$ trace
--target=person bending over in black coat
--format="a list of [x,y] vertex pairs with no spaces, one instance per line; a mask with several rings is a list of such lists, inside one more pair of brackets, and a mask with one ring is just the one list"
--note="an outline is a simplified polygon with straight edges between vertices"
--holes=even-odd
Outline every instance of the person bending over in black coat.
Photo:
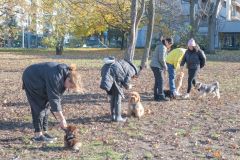
[[109,96],[110,94],[111,117],[112,121],[121,122],[125,122],[127,118],[122,118],[121,113],[121,99],[124,98],[123,87],[127,89],[131,89],[133,87],[130,83],[131,78],[136,77],[137,77],[137,70],[135,66],[132,63],[125,60],[118,60],[118,61],[113,57],[108,57],[103,59],[105,64],[104,64],[101,70],[101,77],[102,77],[101,81],[100,88],[106,91]]
[[64,116],[62,112],[61,101],[61,97],[66,89],[71,89],[79,92],[80,88],[79,77],[76,71],[76,66],[74,65],[70,66],[63,64],[52,62],[46,62],[44,63],[34,64],[26,68],[23,73],[22,77],[23,85],[23,90],[24,88],[29,103],[31,108],[32,120],[35,131],[35,135],[32,141],[39,142],[52,142],[57,139],[47,133],[48,129],[48,123],[49,105],[51,110],[56,116],[60,123],[60,127],[63,128],[67,127],[67,123]]

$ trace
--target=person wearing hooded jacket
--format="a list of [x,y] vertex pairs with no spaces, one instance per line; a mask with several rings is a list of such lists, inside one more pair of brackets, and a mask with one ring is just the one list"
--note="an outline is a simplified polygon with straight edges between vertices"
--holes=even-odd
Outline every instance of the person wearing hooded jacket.
[[131,78],[136,77],[138,72],[136,68],[132,63],[127,61],[123,59],[121,60],[117,60],[113,57],[106,57],[108,58],[104,58],[104,63],[105,63],[101,69],[101,79],[100,88],[106,91],[107,93],[110,97],[111,119],[112,121],[121,122],[125,122],[127,118],[122,118],[121,113],[121,99],[124,98],[123,87],[126,89],[130,89],[133,87],[130,83]]
[[189,98],[190,96],[190,92],[193,84],[195,87],[196,82],[196,78],[198,73],[200,69],[204,67],[206,62],[206,57],[203,50],[201,50],[199,46],[196,43],[194,39],[190,39],[188,42],[188,48],[186,52],[185,53],[180,65],[181,67],[181,71],[183,71],[183,68],[185,63],[187,64],[188,74],[188,82],[187,93],[182,97],[185,99]]
[[24,89],[29,103],[31,108],[32,120],[35,131],[34,132],[34,136],[33,141],[38,142],[53,142],[56,138],[52,136],[47,133],[48,129],[48,123],[49,105],[52,112],[56,116],[60,123],[60,127],[63,128],[67,127],[67,123],[64,116],[62,112],[61,100],[61,96],[66,89],[71,89],[77,91],[80,89],[78,75],[76,71],[76,66],[74,65],[70,66],[63,64],[52,62],[45,62],[31,65],[27,67],[24,71],[22,76],[23,88]]
[[168,52],[173,44],[173,40],[171,38],[167,38],[160,41],[162,42],[159,43],[154,51],[152,56],[150,65],[154,75],[155,80],[154,87],[154,100],[157,101],[169,101],[169,98],[165,97],[163,86],[164,86],[164,73],[168,70],[166,62],[166,57]]

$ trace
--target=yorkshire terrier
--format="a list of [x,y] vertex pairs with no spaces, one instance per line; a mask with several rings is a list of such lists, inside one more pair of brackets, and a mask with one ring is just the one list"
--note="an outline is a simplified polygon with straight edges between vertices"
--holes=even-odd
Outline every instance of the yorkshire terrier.
[[206,84],[199,82],[196,83],[195,87],[200,93],[198,98],[200,98],[204,97],[208,94],[212,94],[213,96],[213,98],[217,96],[218,99],[220,99],[219,83],[220,82],[216,81],[210,84]]
[[79,137],[78,133],[78,129],[75,127],[77,126],[69,125],[68,124],[67,128],[64,129],[65,133],[64,140],[64,146],[71,149],[75,150],[79,150],[82,144],[79,142],[78,137]]
[[131,92],[130,95],[129,103],[128,108],[128,114],[129,116],[133,116],[139,118],[143,116],[144,114],[144,108],[141,102],[140,96],[138,92]]

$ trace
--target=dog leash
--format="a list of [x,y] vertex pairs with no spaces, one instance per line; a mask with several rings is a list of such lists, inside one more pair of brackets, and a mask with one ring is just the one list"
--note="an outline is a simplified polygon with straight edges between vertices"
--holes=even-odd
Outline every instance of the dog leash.
[[[50,110],[50,111],[56,120],[59,120],[57,118],[51,109]],[[64,131],[65,131],[67,130],[61,127],[60,128]]]

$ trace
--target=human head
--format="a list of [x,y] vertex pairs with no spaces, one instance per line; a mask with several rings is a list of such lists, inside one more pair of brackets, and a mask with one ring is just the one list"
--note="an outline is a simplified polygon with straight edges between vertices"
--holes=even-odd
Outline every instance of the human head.
[[70,65],[69,69],[69,73],[67,78],[66,79],[64,83],[64,85],[66,89],[70,89],[76,92],[81,92],[83,88],[82,89],[81,83],[81,79],[79,75],[76,70],[77,70],[77,66],[75,64],[71,64],[73,65]]
[[195,41],[192,37],[188,42],[188,49],[192,51],[192,50],[196,49],[196,45],[197,46]]
[[167,49],[170,49],[173,44],[173,39],[171,38],[167,38],[162,40],[163,45],[167,47]]

